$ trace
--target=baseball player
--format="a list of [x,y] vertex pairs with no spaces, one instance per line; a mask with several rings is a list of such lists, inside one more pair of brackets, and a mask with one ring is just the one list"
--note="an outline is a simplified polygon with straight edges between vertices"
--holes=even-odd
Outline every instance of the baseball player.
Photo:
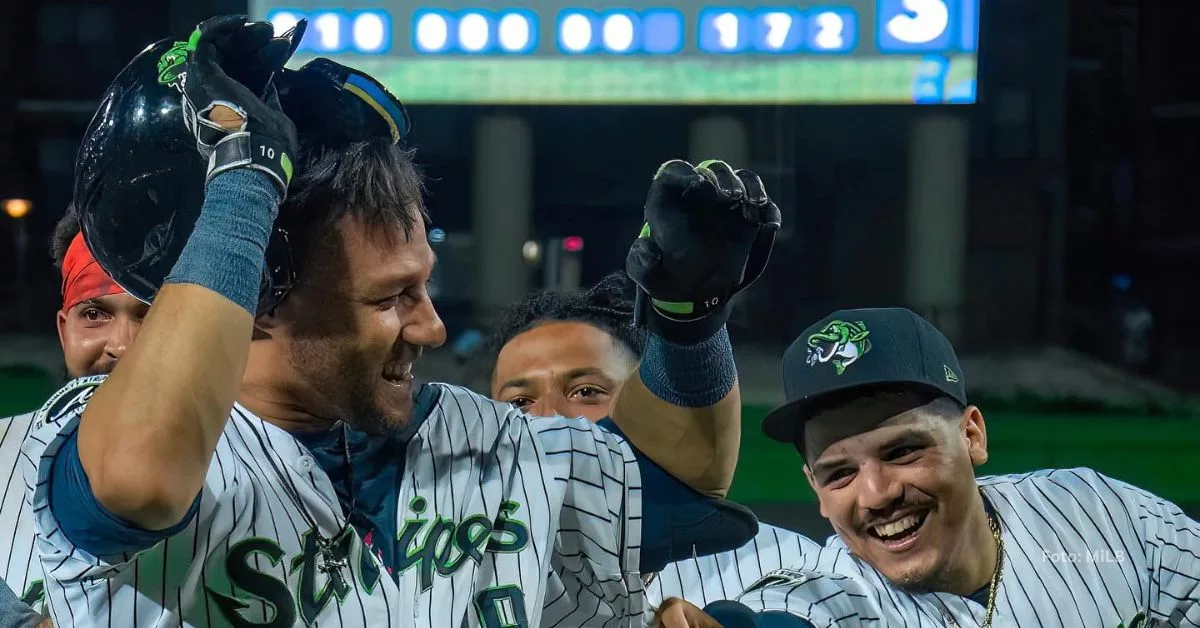
[[633,324],[633,304],[636,287],[624,273],[612,273],[584,292],[566,293],[551,291],[536,292],[509,306],[501,313],[491,341],[495,354],[491,383],[491,398],[511,404],[534,416],[584,417],[595,422],[609,416],[623,384],[637,368],[645,348],[645,331]]
[[[849,575],[883,591],[881,599],[908,611],[907,625],[1092,627],[1105,626],[1200,626],[1200,526],[1176,506],[1142,490],[1087,469],[1043,470],[1025,474],[975,478],[974,468],[987,460],[986,426],[980,409],[967,402],[962,373],[951,344],[935,327],[907,309],[887,308],[836,311],[807,329],[785,354],[783,369],[787,404],[766,417],[763,431],[776,440],[794,444],[806,462],[803,470],[836,534],[818,554],[808,556],[803,568]],[[786,596],[769,608],[784,610]]]
[[[714,499],[727,488],[736,458],[737,380],[724,328],[728,298],[747,285],[764,266],[780,216],[755,175],[718,163],[669,162],[656,174],[646,204],[647,223],[626,264],[639,286],[640,319],[651,333],[638,375],[626,383],[607,428],[578,420],[536,419],[453,386],[413,386],[410,368],[423,347],[441,344],[445,332],[424,289],[433,261],[425,236],[418,175],[398,142],[408,123],[397,103],[368,77],[328,62],[312,62],[289,79],[298,94],[281,89],[278,101],[254,81],[290,55],[291,42],[271,39],[271,26],[221,18],[205,23],[186,43],[150,49],[125,72],[145,71],[150,58],[159,82],[180,85],[191,141],[208,156],[206,192],[190,235],[157,293],[138,342],[107,379],[79,380],[48,401],[28,456],[37,463],[29,480],[51,610],[59,624],[214,625],[618,625],[647,621],[638,570],[658,567],[681,545],[716,551],[741,544],[755,529],[753,518]],[[130,188],[86,182],[118,171],[83,162],[82,212],[101,238],[112,212],[127,212],[151,233],[190,210],[176,203],[166,217],[151,193],[106,200],[103,192]],[[145,92],[110,95],[106,112],[127,123],[121,102],[149,102],[169,117],[171,101],[128,75],[116,85]],[[121,232],[104,246],[106,269],[134,277],[153,276],[155,260],[121,255]],[[165,153],[153,156],[155,172],[129,181],[136,189],[195,169]],[[321,99],[363,101],[353,113],[317,108]],[[181,142],[164,128],[134,135],[142,142]],[[369,126],[387,139],[344,137]],[[236,65],[243,78],[234,82],[220,68]],[[638,453],[614,433],[626,432]]]
[[[133,340],[148,307],[119,288],[98,265],[81,238],[77,216],[71,207],[56,226],[51,244],[53,258],[62,275],[62,306],[57,315],[57,324],[68,378],[109,372]],[[24,475],[19,470],[21,447],[32,427],[34,412],[0,419],[0,468],[5,474],[0,481],[4,488],[0,496],[0,537],[9,541],[0,544],[0,577],[25,603],[38,610],[44,610],[44,590],[40,566],[34,552],[33,514],[26,504]]]
[[[595,422],[609,415],[625,378],[636,369],[644,348],[644,333],[632,323],[634,285],[622,273],[612,274],[588,290],[580,293],[536,292],[505,309],[500,318],[492,343],[498,350],[491,380],[491,398],[510,403],[534,415],[582,416]],[[772,571],[803,563],[802,554],[818,552],[822,546],[797,533],[760,523],[759,532],[750,542],[732,551],[700,556],[690,551],[654,574],[646,588],[651,601],[656,603],[670,597],[682,597],[702,606],[712,601],[731,599]]]

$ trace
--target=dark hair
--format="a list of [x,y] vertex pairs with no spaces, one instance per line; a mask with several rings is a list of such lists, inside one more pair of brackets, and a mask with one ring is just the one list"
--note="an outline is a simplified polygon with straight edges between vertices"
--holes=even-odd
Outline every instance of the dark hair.
[[513,338],[543,322],[556,321],[572,321],[585,323],[604,331],[636,358],[640,358],[644,350],[645,335],[633,322],[633,297],[635,288],[631,280],[621,271],[607,276],[590,289],[576,293],[541,291],[533,293],[504,310],[495,328],[491,342],[491,352],[494,357]]
[[333,226],[346,215],[358,217],[371,227],[384,229],[389,233],[398,230],[410,237],[419,222],[429,222],[424,200],[424,179],[413,158],[415,151],[396,145],[383,138],[351,143],[333,148],[321,146],[301,146],[295,176],[288,189],[288,196],[279,209],[279,222],[288,232],[295,270],[301,273],[309,255],[324,242],[324,237],[335,232]]
[[80,231],[80,224],[78,214],[72,202],[67,208],[64,214],[55,225],[50,242],[50,251],[56,267],[61,269],[67,252],[73,239]]

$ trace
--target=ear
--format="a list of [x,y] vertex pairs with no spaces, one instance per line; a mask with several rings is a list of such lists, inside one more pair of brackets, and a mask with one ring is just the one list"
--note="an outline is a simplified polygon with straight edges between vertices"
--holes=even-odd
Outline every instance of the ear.
[[822,494],[818,489],[815,480],[815,478],[807,464],[803,465],[803,471],[810,488],[817,497],[821,516],[827,519],[829,518],[825,510],[825,505],[822,498]]
[[973,465],[977,467],[983,465],[988,460],[986,427],[983,415],[977,406],[972,405],[967,407],[963,414],[962,425],[962,435],[966,443],[968,452]]
[[60,341],[60,346],[65,346],[65,327],[67,319],[67,313],[62,310],[58,310],[56,317],[56,325],[58,334]]
[[284,304],[281,304],[274,309],[259,315],[255,318],[254,325],[253,340],[268,339],[274,336],[278,336],[287,326],[286,320],[279,313]]

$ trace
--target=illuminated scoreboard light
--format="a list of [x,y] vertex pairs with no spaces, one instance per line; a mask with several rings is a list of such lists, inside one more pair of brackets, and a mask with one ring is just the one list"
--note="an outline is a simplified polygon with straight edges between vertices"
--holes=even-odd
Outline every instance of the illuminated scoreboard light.
[[267,13],[267,20],[273,24],[276,32],[281,33],[290,29],[303,17],[309,20],[308,28],[297,50],[299,52],[331,53],[352,52],[363,54],[382,54],[390,51],[392,40],[392,27],[390,14],[386,11],[376,10],[354,11],[319,11],[311,13],[282,9]]
[[684,43],[684,19],[681,12],[673,10],[651,10],[640,12],[626,10],[590,11],[569,9],[559,12],[556,22],[557,47],[560,52],[571,55],[597,53],[624,54],[674,54],[680,51]]
[[497,11],[470,10],[460,11],[430,10],[419,10],[413,13],[412,40],[414,51],[425,54],[530,54],[538,47],[538,17],[531,11],[520,9],[509,9]]
[[716,54],[739,54],[750,52],[773,54],[817,53],[848,53],[854,51],[857,45],[858,18],[854,10],[843,8],[819,8],[803,11],[772,8],[753,11],[727,8],[711,8],[700,11],[698,29],[698,46],[704,52]]
[[[905,53],[942,51],[961,43],[953,41],[951,6],[944,0],[878,0],[877,11],[877,47],[882,53],[901,52]],[[971,34],[970,41],[962,37],[962,47],[973,51],[975,30],[974,12],[966,9],[966,3],[958,18],[963,24],[959,30]]]
[[327,0],[248,0],[254,19],[267,18],[280,33],[306,18],[310,24],[292,67],[314,56],[326,56],[369,72],[411,103],[548,104],[799,104],[972,103],[976,101],[979,0],[760,0],[623,0],[619,3],[584,0],[458,0],[438,3],[427,0],[342,0],[332,7]]

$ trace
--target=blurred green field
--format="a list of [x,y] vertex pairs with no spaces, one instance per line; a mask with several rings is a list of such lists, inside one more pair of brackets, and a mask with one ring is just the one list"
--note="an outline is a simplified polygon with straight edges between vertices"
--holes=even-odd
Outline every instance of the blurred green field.
[[36,409],[62,384],[57,378],[36,367],[20,366],[0,367],[0,418],[31,411]]
[[[982,406],[988,432],[989,462],[977,471],[981,475],[1016,473],[1049,468],[1088,467],[1156,494],[1178,504],[1200,504],[1200,421],[1195,419],[1106,414],[1056,414],[1003,411],[992,413]],[[730,497],[735,501],[753,503],[792,502],[816,502],[801,469],[801,459],[793,447],[768,440],[758,427],[770,408],[750,405],[744,409],[742,442],[739,465]]]
[[[335,59],[373,75],[405,103],[580,104],[900,104],[913,102],[913,85],[924,64],[920,56],[877,58],[811,56],[767,59],[712,57],[657,58],[649,57],[563,58],[428,57],[408,58],[355,56]],[[944,87],[946,91],[976,76],[976,60],[973,55],[952,56]],[[298,56],[293,65],[297,67],[312,57]]]

